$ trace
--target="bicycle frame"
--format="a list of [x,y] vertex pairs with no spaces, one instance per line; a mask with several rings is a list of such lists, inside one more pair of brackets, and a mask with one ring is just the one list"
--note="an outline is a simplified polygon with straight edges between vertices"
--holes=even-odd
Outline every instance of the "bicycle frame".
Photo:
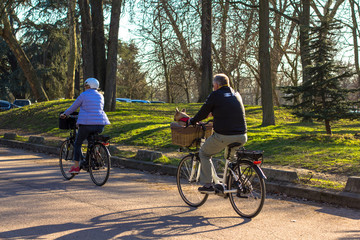
[[[235,193],[238,191],[235,189],[231,190],[227,190],[226,188],[226,184],[225,183],[227,182],[228,174],[232,174],[237,181],[238,179],[237,175],[236,175],[229,166],[230,161],[229,159],[225,159],[225,163],[224,170],[222,178],[217,175],[212,159],[210,159],[211,169],[212,175],[212,179],[215,185],[221,185],[223,188],[223,192],[224,194],[231,193]],[[199,179],[200,173],[200,169],[198,173],[197,179]],[[201,162],[199,165],[199,170],[201,167]],[[230,170],[230,173],[227,171]],[[215,191],[214,193],[216,193]]]

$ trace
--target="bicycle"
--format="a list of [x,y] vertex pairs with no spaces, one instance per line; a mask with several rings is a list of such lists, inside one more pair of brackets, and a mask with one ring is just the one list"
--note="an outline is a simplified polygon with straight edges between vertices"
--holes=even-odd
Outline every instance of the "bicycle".
[[[204,204],[208,198],[209,194],[214,194],[225,198],[229,198],[231,204],[233,208],[241,217],[252,218],[259,214],[264,204],[266,194],[265,189],[265,181],[266,177],[261,168],[263,157],[263,151],[248,151],[243,148],[236,150],[236,161],[231,161],[231,154],[233,149],[241,147],[242,143],[233,143],[228,145],[224,153],[225,161],[222,176],[218,176],[213,161],[210,160],[211,165],[212,177],[215,190],[213,193],[200,193],[197,188],[201,186],[199,181],[200,175],[201,164],[198,151],[194,151],[182,158],[178,166],[176,177],[178,190],[183,201],[191,207],[198,207]],[[201,138],[195,139],[196,146],[201,146],[205,139],[206,123],[201,123],[202,134]]]
[[[110,137],[106,135],[92,134],[88,137],[88,143],[85,156],[82,152],[80,164],[80,169],[88,171],[92,180],[97,186],[101,186],[105,184],[109,178],[110,172],[111,163],[110,158],[110,154],[108,149]],[[63,176],[66,180],[71,180],[76,174],[68,173],[72,165],[73,167],[74,144],[77,132],[77,128],[76,123],[77,116],[76,113],[72,115],[65,119],[60,119],[59,126],[60,129],[70,129],[70,136],[61,144],[60,151],[59,163],[61,172]]]

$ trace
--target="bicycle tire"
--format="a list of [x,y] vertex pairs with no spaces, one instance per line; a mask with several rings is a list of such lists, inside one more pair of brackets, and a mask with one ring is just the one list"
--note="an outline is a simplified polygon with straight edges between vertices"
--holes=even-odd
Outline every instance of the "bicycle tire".
[[110,154],[107,148],[101,143],[95,143],[92,147],[91,152],[90,150],[89,168],[90,176],[92,180],[97,186],[101,186],[105,184],[107,181],[109,177],[110,173]]
[[[198,187],[201,186],[196,176],[200,173],[199,171],[200,161],[192,154],[191,154],[184,157],[180,162],[178,166],[177,171],[176,177],[178,190],[183,201],[187,204],[192,207],[198,207],[204,204],[208,198],[208,194],[203,194],[198,191]],[[192,178],[192,180],[188,180],[190,179],[192,169],[196,174]]]
[[234,178],[231,172],[229,173],[228,182],[229,189],[237,189],[237,192],[233,193],[229,193],[229,199],[233,208],[240,216],[248,218],[252,218],[258,215],[262,209],[264,204],[266,193],[264,180],[261,175],[258,168],[250,161],[240,160],[235,165],[233,170],[237,176],[238,180]]
[[62,174],[65,179],[70,180],[76,175],[74,174],[69,173],[70,168],[74,165],[73,157],[74,149],[73,143],[69,140],[65,140],[62,144],[60,148],[59,163],[60,169]]

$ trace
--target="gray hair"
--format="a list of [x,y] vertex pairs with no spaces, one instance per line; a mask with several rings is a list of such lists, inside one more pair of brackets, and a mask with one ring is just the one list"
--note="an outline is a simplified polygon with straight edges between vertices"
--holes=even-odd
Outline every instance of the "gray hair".
[[221,86],[226,85],[230,86],[229,85],[230,82],[228,76],[224,74],[220,73],[222,74],[216,74],[214,77],[213,82],[214,82]]

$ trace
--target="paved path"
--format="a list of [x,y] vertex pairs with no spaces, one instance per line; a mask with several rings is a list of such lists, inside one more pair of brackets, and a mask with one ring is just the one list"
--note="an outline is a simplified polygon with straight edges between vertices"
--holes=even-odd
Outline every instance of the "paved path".
[[113,169],[108,183],[102,187],[95,186],[87,173],[82,173],[70,181],[63,180],[57,165],[57,158],[49,155],[33,153],[17,149],[0,147],[0,239],[322,239],[360,239],[360,211],[309,202],[279,199],[275,196],[268,196],[263,210],[257,217],[251,220],[241,218],[233,210],[228,200],[213,196],[202,207],[195,209],[187,207],[180,198],[177,191],[174,177],[154,175],[139,171],[124,169]]

